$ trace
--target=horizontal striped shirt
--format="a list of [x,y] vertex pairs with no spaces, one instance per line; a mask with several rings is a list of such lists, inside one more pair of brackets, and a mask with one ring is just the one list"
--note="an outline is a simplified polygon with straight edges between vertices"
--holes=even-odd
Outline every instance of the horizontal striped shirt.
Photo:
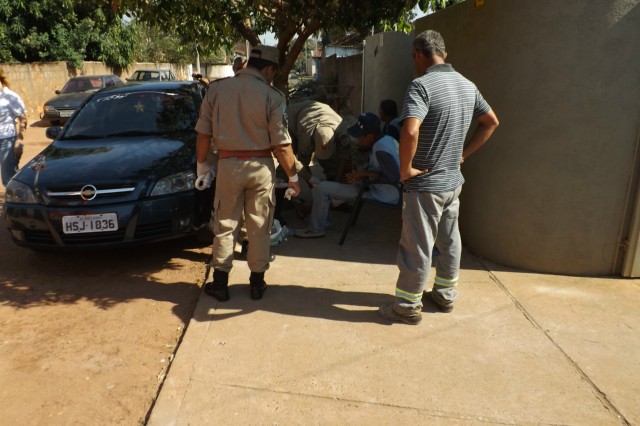
[[411,166],[420,170],[428,169],[428,173],[411,178],[405,182],[405,190],[437,193],[452,191],[465,182],[460,170],[460,164],[465,138],[473,118],[484,114],[490,111],[490,107],[480,94],[475,85],[453,69],[450,64],[438,64],[429,68],[424,75],[413,80],[409,86],[405,97],[401,119],[415,118],[421,121],[416,152]]

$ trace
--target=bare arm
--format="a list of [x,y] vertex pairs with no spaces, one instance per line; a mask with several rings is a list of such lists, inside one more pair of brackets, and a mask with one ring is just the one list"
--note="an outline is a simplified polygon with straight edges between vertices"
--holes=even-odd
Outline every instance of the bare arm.
[[461,163],[476,151],[483,145],[484,145],[491,136],[499,124],[497,117],[493,110],[488,110],[490,111],[478,117],[479,124],[474,133],[470,141],[464,149],[462,154]]
[[412,167],[412,162],[416,152],[421,121],[415,118],[406,118],[401,129],[399,145],[400,169],[400,177],[402,181],[405,181],[412,177],[426,173],[428,170],[419,170]]
[[27,127],[28,124],[26,115],[22,115],[17,118],[19,123],[18,132],[18,139],[24,139],[24,132],[26,131]]
[[205,163],[207,159],[208,153],[210,149],[211,135],[204,134],[198,133],[196,141],[196,159],[197,163]]
[[[282,144],[274,147],[273,150],[274,155],[285,172],[289,178],[290,178],[296,175],[295,158],[291,144]],[[296,182],[289,181],[289,188],[293,188],[296,192],[291,196],[296,196],[300,194],[300,189],[299,184],[296,180]]]

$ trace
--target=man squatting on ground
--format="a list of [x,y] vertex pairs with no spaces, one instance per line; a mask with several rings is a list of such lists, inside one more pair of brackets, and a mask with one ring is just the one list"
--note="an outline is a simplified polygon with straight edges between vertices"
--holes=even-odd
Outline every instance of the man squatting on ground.
[[325,236],[325,230],[329,227],[328,216],[332,200],[350,201],[356,198],[365,179],[371,180],[367,196],[376,200],[387,203],[397,203],[400,197],[400,193],[397,186],[400,182],[398,142],[393,138],[382,133],[380,119],[374,114],[370,112],[359,115],[356,123],[348,128],[348,133],[356,139],[361,150],[371,151],[369,163],[365,171],[353,171],[346,176],[349,183],[344,184],[338,182],[324,181],[315,186],[312,191],[313,201],[308,229],[296,230],[295,236],[301,238],[316,238]]
[[[446,55],[444,40],[439,33],[429,30],[417,36],[413,43],[412,57],[417,76],[408,87],[401,116],[403,122],[400,139],[400,173],[405,185],[402,231],[397,258],[399,273],[395,294],[395,303],[380,307],[379,314],[388,320],[416,325],[421,321],[422,300],[424,288],[430,270],[432,249],[435,243],[440,251],[436,264],[435,282],[429,296],[442,312],[450,312],[458,294],[456,290],[462,249],[458,225],[459,197],[464,180],[460,170],[461,163],[485,143],[499,124],[496,115],[473,84],[445,63]],[[465,148],[464,141],[473,117],[480,123]]]
[[286,103],[284,95],[271,85],[279,65],[279,54],[277,48],[269,46],[258,46],[252,49],[246,68],[239,70],[235,77],[218,80],[210,84],[200,110],[200,116],[195,128],[198,133],[196,146],[197,174],[199,179],[213,171],[206,160],[214,145],[218,150],[217,176],[214,201],[213,254],[211,264],[214,269],[213,281],[204,285],[204,292],[220,301],[229,301],[228,276],[232,267],[235,241],[234,234],[243,211],[249,244],[247,262],[251,271],[250,280],[251,299],[261,299],[266,287],[264,272],[269,268],[270,238],[275,202],[275,172],[274,155],[289,178],[289,191],[292,196],[298,196],[300,189],[294,164],[295,160],[285,119]]

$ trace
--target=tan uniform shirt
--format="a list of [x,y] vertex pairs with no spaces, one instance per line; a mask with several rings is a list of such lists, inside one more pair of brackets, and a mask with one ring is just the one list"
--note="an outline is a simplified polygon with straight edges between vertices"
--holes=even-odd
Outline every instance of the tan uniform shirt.
[[210,84],[207,93],[200,110],[200,115],[195,128],[198,133],[212,135],[212,143],[218,150],[258,150],[267,149],[279,145],[292,143],[285,122],[286,101],[284,95],[269,84],[267,80],[256,70],[250,68],[240,70],[236,76],[215,81]]
[[342,121],[341,116],[334,111],[329,105],[320,102],[309,100],[292,102],[287,109],[288,126],[290,134],[297,139],[298,145],[298,157],[303,164],[308,164],[315,147],[312,138],[317,126],[328,126],[335,130]]

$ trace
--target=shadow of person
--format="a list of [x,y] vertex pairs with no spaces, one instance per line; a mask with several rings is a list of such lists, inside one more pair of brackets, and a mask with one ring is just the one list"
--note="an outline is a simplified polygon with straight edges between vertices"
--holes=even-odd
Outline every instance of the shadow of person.
[[256,301],[249,298],[249,286],[245,284],[229,285],[231,300],[222,303],[205,294],[201,295],[199,306],[194,313],[193,319],[199,322],[224,320],[260,311],[292,316],[316,318],[328,320],[359,323],[363,322],[385,324],[391,324],[380,317],[377,313],[378,308],[383,304],[392,302],[390,296],[386,294],[355,291],[349,291],[326,288],[270,284],[262,300]]

